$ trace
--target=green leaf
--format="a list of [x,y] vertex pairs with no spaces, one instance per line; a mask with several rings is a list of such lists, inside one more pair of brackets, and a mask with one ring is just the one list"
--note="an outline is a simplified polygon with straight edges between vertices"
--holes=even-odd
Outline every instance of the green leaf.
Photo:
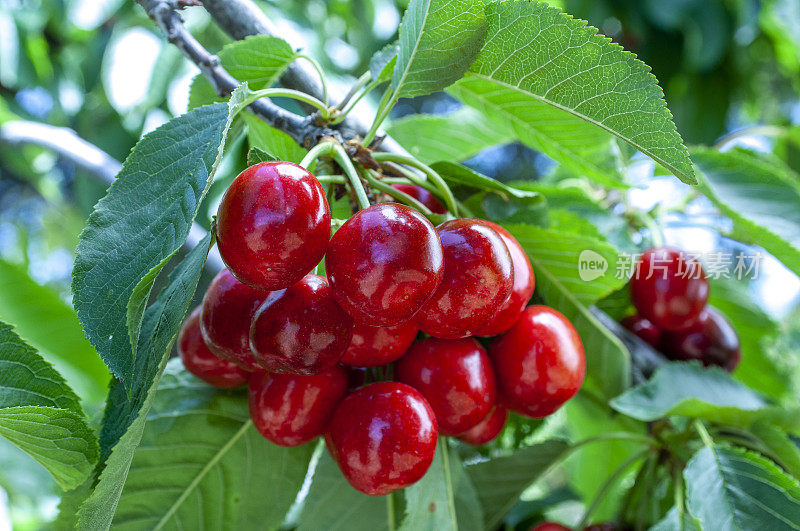
[[585,23],[543,3],[521,0],[488,3],[486,7],[488,28],[485,45],[465,77],[451,89],[451,93],[466,103],[481,110],[493,120],[511,123],[519,139],[578,172],[608,182],[609,176],[584,155],[610,143],[612,133],[664,166],[686,183],[696,183],[688,153],[676,129],[657,82],[646,65]]
[[137,356],[133,389],[129,394],[122,382],[114,381],[110,390],[101,435],[101,458],[105,464],[94,490],[79,511],[79,529],[103,530],[109,528],[136,449],[142,437],[147,414],[153,402],[158,382],[166,364],[172,344],[191,303],[212,241],[210,233],[179,263],[169,276],[169,283],[145,313],[139,341],[139,350],[143,355]]
[[100,404],[105,398],[110,374],[86,338],[73,308],[64,302],[53,289],[37,284],[23,269],[0,259],[0,319],[14,323],[18,334],[40,352],[74,387],[79,396],[93,404]]
[[77,487],[89,477],[97,460],[98,453],[97,438],[94,432],[88,425],[78,398],[58,372],[15,333],[10,325],[0,322],[0,435],[24,451],[48,470],[61,487],[66,490]]
[[467,473],[477,492],[484,514],[485,529],[495,529],[503,517],[514,505],[525,490],[549,470],[552,464],[563,457],[568,449],[567,443],[559,440],[552,440],[519,449],[510,454],[496,457],[466,467]]
[[400,531],[430,530],[435,531],[448,529],[455,530],[482,530],[483,516],[477,494],[455,452],[449,449],[446,438],[440,438],[434,460],[425,476],[418,482],[404,490],[405,504],[406,508]]
[[512,132],[489,126],[484,117],[473,109],[466,107],[452,113],[443,115],[413,114],[392,122],[387,129],[388,133],[413,155],[421,161],[430,164],[437,161],[463,161],[470,158],[489,147],[510,142],[514,137]]
[[263,162],[275,161],[279,159],[262,150],[258,148],[254,147],[248,150],[247,157],[247,165],[254,165]]
[[701,182],[700,189],[721,211],[734,222],[733,236],[739,240],[756,244],[763,247],[796,274],[800,275],[800,178],[784,164],[776,159],[739,148],[723,153],[707,148],[694,148],[692,152],[692,158],[699,169]]
[[792,396],[791,374],[778,364],[769,354],[764,345],[765,341],[772,338],[778,331],[779,324],[763,310],[762,306],[753,299],[746,282],[734,279],[712,279],[710,281],[711,286],[709,304],[720,310],[731,323],[739,336],[742,355],[741,362],[734,373],[734,377],[750,387],[768,396],[776,398]]
[[684,469],[684,476],[686,483],[686,502],[692,515],[698,519],[703,529],[712,529],[716,531],[756,529],[783,530],[800,529],[800,489],[795,479],[785,474],[768,460],[756,454],[739,449],[715,445],[701,449],[695,454]]
[[369,65],[369,70],[373,81],[388,81],[392,76],[397,57],[398,49],[397,43],[391,43],[375,53],[370,60]]
[[267,442],[257,431],[250,420],[246,395],[243,391],[220,391],[190,375],[177,359],[168,364],[149,413],[140,446],[136,450],[113,523],[114,528],[139,529],[169,528],[212,529],[277,529],[284,520],[303,483],[313,449],[312,444],[294,448],[283,448]]
[[228,129],[246,91],[246,87],[237,90],[228,104],[219,103],[199,108],[172,120],[144,137],[137,143],[105,197],[98,202],[88,220],[77,249],[72,284],[75,308],[89,340],[114,375],[121,379],[129,391],[133,386],[134,362],[143,313],[156,275],[183,244],[220,160]]
[[623,344],[593,316],[586,306],[620,288],[626,281],[608,272],[590,281],[581,280],[579,272],[579,258],[582,251],[591,250],[608,263],[615,263],[617,255],[616,250],[607,243],[580,235],[560,232],[527,225],[504,225],[520,243],[528,255],[534,268],[537,292],[541,293],[547,304],[560,311],[573,323],[585,347],[587,366],[586,385],[595,389],[608,398],[618,395],[630,385],[630,354]]
[[389,522],[388,503],[395,503],[394,513],[397,519],[401,513],[397,507],[400,496],[396,494],[390,497],[373,497],[360,493],[347,483],[337,465],[327,451],[323,451],[315,470],[312,483],[305,501],[305,505],[299,519],[298,531],[316,531],[322,529],[329,531],[382,531],[390,529]]
[[480,51],[486,32],[486,19],[482,2],[467,0],[411,0],[403,18],[398,42],[399,48],[391,84],[395,98],[419,96],[441,90],[461,78]]
[[766,421],[757,421],[749,428],[751,434],[755,436],[766,449],[764,453],[795,477],[800,477],[800,449],[795,441],[782,429]]
[[517,189],[484,175],[458,163],[446,161],[441,161],[432,164],[431,168],[435,170],[443,178],[450,183],[456,185],[462,185],[480,190],[497,192],[520,200],[525,204],[534,204],[543,202],[544,198],[536,192]]
[[661,520],[648,530],[651,531],[702,531],[697,520],[692,517],[687,511],[683,511],[683,516],[682,520],[677,508],[673,507],[662,520]]
[[633,388],[610,401],[610,405],[616,410],[633,418],[648,422],[668,416],[677,415],[702,419],[735,426],[747,427],[757,420],[769,419],[784,426],[796,429],[800,420],[800,412],[771,406],[758,394],[735,380],[725,371],[716,367],[703,368],[699,363],[685,363],[673,362],[664,365],[658,369],[649,381]]
[[[224,46],[219,53],[220,64],[240,83],[247,82],[252,91],[270,87],[275,84],[288,67],[299,56],[287,42],[277,37],[258,35],[247,37],[243,40],[238,40]],[[225,99],[218,96],[203,75],[199,74],[193,80],[190,88],[189,109],[193,109],[217,101],[221,101]]]
[[280,160],[299,163],[308,151],[301,147],[287,134],[277,129],[270,126],[260,119],[248,113],[244,113],[242,116],[248,127],[248,137],[252,148],[258,148],[263,151]]

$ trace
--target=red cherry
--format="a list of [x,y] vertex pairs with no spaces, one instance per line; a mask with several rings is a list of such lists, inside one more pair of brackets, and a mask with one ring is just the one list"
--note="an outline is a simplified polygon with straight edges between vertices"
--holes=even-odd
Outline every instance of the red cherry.
[[233,362],[250,371],[262,370],[253,357],[249,346],[249,333],[251,320],[256,310],[267,297],[269,293],[251,287],[238,281],[228,270],[222,270],[211,282],[203,298],[201,321],[201,329],[204,340],[213,353],[219,357]]
[[418,330],[412,320],[393,327],[374,327],[359,323],[354,325],[352,338],[350,344],[340,362],[344,364],[356,367],[364,367],[381,366],[395,361],[401,357],[411,345],[416,337]]
[[530,529],[530,531],[571,531],[570,528],[554,522],[544,522]]
[[429,191],[419,186],[410,184],[394,184],[391,186],[400,191],[405,193],[421,202],[425,206],[434,213],[439,214],[443,214],[447,212],[446,207]]
[[554,522],[544,522],[530,529],[530,531],[571,531],[570,528]]
[[645,342],[657,349],[662,337],[662,331],[647,319],[639,314],[625,317],[621,322],[624,327],[636,335]]
[[305,169],[293,163],[275,161],[256,164],[244,170],[232,183],[223,197],[218,210],[216,235],[221,256],[236,277],[244,283],[265,290],[283,289],[298,281],[318,264],[325,253],[330,235],[330,212],[323,188],[313,175]]
[[490,221],[482,222],[496,231],[503,240],[509,251],[512,260],[514,273],[514,281],[511,293],[506,301],[489,322],[480,328],[476,334],[480,336],[494,336],[505,332],[513,326],[521,313],[527,305],[534,291],[535,279],[533,268],[527,255],[517,240],[503,227]]
[[178,352],[187,371],[215,387],[224,388],[238,387],[246,383],[250,374],[237,365],[214,355],[203,341],[200,329],[200,318],[201,308],[197,307],[182,325],[178,339]]
[[435,416],[429,404],[418,391],[407,385],[395,382],[379,382],[365,386],[351,394],[339,404],[329,425],[326,441],[328,449],[347,480],[353,487],[363,493],[374,496],[385,495],[410,485],[422,478],[432,463],[436,448],[438,432]]
[[478,424],[474,427],[458,436],[460,440],[476,446],[487,444],[496,438],[500,433],[505,425],[508,415],[507,409],[502,404],[497,404],[485,418]]
[[310,375],[319,373],[335,365],[343,355],[351,339],[353,324],[352,318],[338,306],[324,277],[309,274],[289,288],[272,293],[258,309],[252,321],[250,332],[250,344],[255,360],[270,371]]
[[326,257],[326,270],[331,287],[338,303],[357,320],[373,326],[392,326],[409,320],[431,296],[441,280],[443,272],[443,252],[441,243],[435,229],[422,214],[406,206],[393,203],[381,203],[360,211],[344,223],[331,240]]
[[444,278],[431,299],[423,306],[416,318],[420,328],[431,336],[452,339],[469,336],[486,324],[507,299],[512,290],[514,279],[513,265],[508,249],[500,236],[492,229],[478,220],[460,218],[442,223],[437,229],[444,248],[445,262]]
[[631,280],[631,298],[639,313],[663,330],[677,330],[684,329],[697,319],[707,302],[709,293],[709,287],[704,270],[699,262],[680,249],[669,247],[660,247],[646,250],[637,265]]
[[518,321],[508,332],[493,341],[489,349],[501,393],[507,406],[520,414],[534,418],[544,417],[552,413],[577,393],[584,380],[586,368],[584,349],[578,333],[570,322],[559,312],[546,306],[536,305],[526,308]]
[[717,365],[732,373],[740,361],[741,357],[740,342],[736,331],[720,312],[709,305],[701,314],[697,321],[688,330],[675,332],[665,332],[662,342],[662,348],[668,358],[674,360],[699,360],[706,366]]
[[488,415],[496,400],[496,384],[490,360],[483,347],[473,338],[451,340],[428,338],[414,344],[396,365],[396,379],[417,389],[427,400],[435,413],[440,432],[444,435],[457,435],[474,427]]
[[338,403],[347,395],[348,379],[346,370],[339,366],[335,366],[319,374],[307,376],[291,374],[263,373],[255,375],[251,378],[249,386],[249,401],[250,415],[256,428],[266,439],[280,446],[298,446],[310,441],[324,432]]

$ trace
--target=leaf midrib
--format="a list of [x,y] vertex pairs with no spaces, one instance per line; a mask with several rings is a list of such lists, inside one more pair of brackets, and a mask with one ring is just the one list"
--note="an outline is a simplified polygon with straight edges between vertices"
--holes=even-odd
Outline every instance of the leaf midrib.
[[[425,0],[427,4],[424,17],[423,17],[419,33],[415,41],[414,46],[401,76],[395,88],[395,94],[392,98],[396,98],[410,71],[410,68],[417,53],[427,24],[428,16],[430,12],[431,0]],[[399,54],[399,48],[398,49],[398,56]]]

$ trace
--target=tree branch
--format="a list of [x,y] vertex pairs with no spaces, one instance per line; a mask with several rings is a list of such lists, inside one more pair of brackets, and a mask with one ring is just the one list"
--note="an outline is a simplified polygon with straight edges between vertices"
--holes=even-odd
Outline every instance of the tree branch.
[[[265,35],[280,36],[276,27],[258,6],[250,0],[203,0],[202,4],[218,25],[230,36],[234,39],[239,40],[251,35]],[[322,90],[317,73],[306,61],[294,61],[280,79],[282,85],[288,88],[304,92],[320,99],[322,95]],[[341,125],[345,131],[350,130],[354,131],[363,137],[371,124],[351,113]],[[408,153],[402,146],[389,136],[384,136],[380,146],[381,151],[407,155]],[[331,93],[331,101],[340,101],[345,95]],[[342,136],[350,137],[346,132]]]
[[[109,185],[113,182],[122,167],[121,163],[96,146],[79,137],[74,130],[30,121],[10,121],[0,125],[0,143],[11,146],[34,145],[51,150],[85,170],[92,176]],[[191,228],[185,246],[189,248],[195,248],[208,232],[195,222]],[[210,252],[207,265],[215,271],[221,271],[225,266],[215,246]]]
[[[224,97],[229,96],[240,83],[220,65],[219,58],[207,51],[186,29],[178,10],[188,4],[185,0],[136,0],[156,24],[169,42],[176,46],[185,56],[197,66],[219,96]],[[262,98],[249,106],[250,110],[270,125],[285,132],[301,145],[308,148],[314,145],[323,137],[333,137],[341,140],[339,133],[328,127],[319,127],[314,122],[313,117],[301,117],[276,105],[266,98]]]

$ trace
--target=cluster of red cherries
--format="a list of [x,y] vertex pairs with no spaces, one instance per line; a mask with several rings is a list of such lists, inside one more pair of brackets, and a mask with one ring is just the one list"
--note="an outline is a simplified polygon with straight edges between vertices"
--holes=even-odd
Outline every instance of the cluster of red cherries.
[[[438,435],[454,436],[473,445],[485,444],[499,435],[510,411],[538,419],[554,412],[580,389],[586,372],[583,345],[573,325],[560,313],[544,305],[526,307],[534,291],[534,272],[520,244],[502,227],[484,220],[454,218],[435,227],[415,209],[393,202],[377,203],[354,214],[332,236],[329,205],[319,181],[303,167],[287,162],[264,162],[245,169],[228,188],[218,209],[216,233],[220,254],[228,267],[213,279],[201,304],[185,322],[179,337],[178,350],[187,370],[216,387],[233,387],[249,383],[249,408],[254,425],[265,438],[281,446],[298,446],[324,434],[328,449],[351,485],[367,495],[384,495],[412,484],[424,476],[434,457]],[[402,189],[439,213],[445,210],[426,189],[406,187]],[[324,258],[326,277],[310,273]],[[486,350],[475,337],[495,337]]]
[[672,247],[657,247],[646,250],[637,264],[630,283],[632,301],[638,313],[623,319],[622,324],[644,341],[664,353],[667,358],[673,360],[698,360],[706,366],[719,366],[732,372],[741,360],[740,343],[735,330],[720,312],[707,304],[709,295],[709,283],[701,264],[685,251]]

